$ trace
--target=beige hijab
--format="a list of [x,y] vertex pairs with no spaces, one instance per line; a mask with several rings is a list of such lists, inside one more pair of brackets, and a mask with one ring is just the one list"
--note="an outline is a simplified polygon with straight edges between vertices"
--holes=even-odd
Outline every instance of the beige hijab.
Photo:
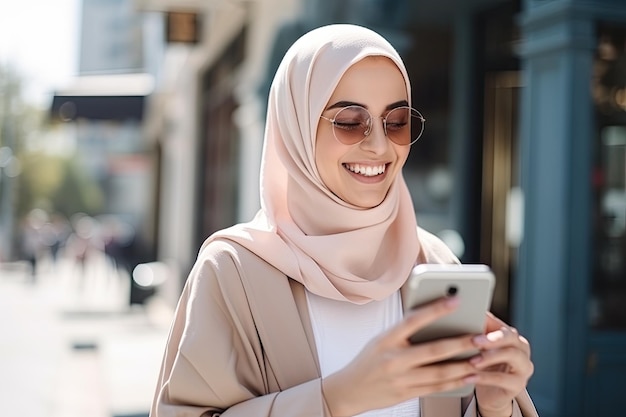
[[320,116],[341,77],[349,67],[367,56],[386,56],[396,63],[406,81],[407,95],[410,101],[410,86],[407,72],[399,55],[387,41],[375,32],[359,26],[341,24],[322,27],[305,34],[288,50],[277,71],[270,90],[260,176],[261,208],[253,220],[218,232],[209,237],[203,246],[216,239],[228,239],[238,242],[293,279],[301,283],[311,292],[328,298],[361,304],[385,298],[400,288],[416,262],[419,246],[414,208],[402,174],[398,175],[385,199],[379,206],[369,209],[361,209],[339,199],[322,182],[315,163],[315,138]]

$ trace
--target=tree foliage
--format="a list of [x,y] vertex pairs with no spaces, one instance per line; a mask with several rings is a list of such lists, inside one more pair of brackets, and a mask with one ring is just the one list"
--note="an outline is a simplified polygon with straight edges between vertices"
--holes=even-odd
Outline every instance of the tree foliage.
[[[96,182],[82,170],[76,154],[63,155],[53,152],[45,144],[37,144],[48,139],[47,132],[54,128],[47,121],[47,109],[41,109],[25,101],[22,92],[23,79],[13,69],[0,65],[0,147],[11,148],[11,153],[18,158],[20,169],[19,175],[11,179],[14,191],[8,197],[13,199],[14,221],[16,222],[34,208],[40,208],[50,212],[59,212],[69,216],[77,212],[97,214],[102,205],[103,199],[102,191]],[[6,196],[0,188],[0,195]]]
[[60,212],[68,217],[77,212],[82,212],[90,214],[98,214],[103,202],[102,191],[81,168],[75,157],[68,158],[51,155],[39,152],[25,152],[22,157],[23,165],[23,171],[19,182],[18,201],[17,213],[25,214],[33,208],[41,208],[49,212]]

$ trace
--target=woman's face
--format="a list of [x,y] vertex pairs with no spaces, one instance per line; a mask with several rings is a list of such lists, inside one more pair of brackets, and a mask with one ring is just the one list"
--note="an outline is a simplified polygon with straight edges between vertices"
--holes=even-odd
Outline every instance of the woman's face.
[[346,202],[362,208],[371,208],[380,204],[384,199],[391,185],[408,157],[410,146],[397,145],[385,136],[381,117],[386,115],[392,107],[408,105],[408,99],[403,76],[393,61],[384,57],[368,57],[353,65],[345,72],[321,115],[331,120],[346,105],[359,105],[367,109],[372,116],[372,131],[362,142],[352,145],[346,145],[339,142],[333,134],[333,123],[320,117],[317,131],[315,161],[318,171],[324,183],[333,193]]

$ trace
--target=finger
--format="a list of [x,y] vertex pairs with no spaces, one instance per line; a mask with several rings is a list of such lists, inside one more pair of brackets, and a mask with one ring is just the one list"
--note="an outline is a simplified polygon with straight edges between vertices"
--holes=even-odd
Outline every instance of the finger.
[[406,379],[407,385],[434,385],[444,382],[453,381],[466,378],[476,374],[480,371],[467,361],[456,361],[439,364],[430,365],[412,369],[409,373],[408,371],[403,378]]
[[485,333],[488,333],[499,329],[503,327],[511,327],[508,324],[503,321],[490,312],[486,312],[486,318]]
[[471,375],[466,377],[459,379],[448,381],[439,381],[435,383],[428,385],[424,385],[420,384],[415,386],[411,391],[411,394],[409,398],[421,397],[436,393],[447,391],[455,390],[466,386],[469,384],[475,384],[480,378],[476,375]]
[[475,345],[473,341],[473,336],[469,335],[439,339],[434,341],[417,344],[412,346],[403,353],[406,363],[413,367],[417,367],[442,361],[451,359],[460,355],[468,356],[472,356],[478,353]]
[[527,379],[519,375],[499,372],[480,372],[476,374],[476,386],[486,386],[498,388],[503,390],[512,396],[516,395],[523,390],[527,383]]
[[492,370],[497,365],[503,365],[499,369],[504,372],[519,374],[525,377],[530,377],[533,372],[533,365],[526,354],[518,349],[512,348],[501,348],[503,349],[490,350],[481,352],[481,354],[472,358],[469,362],[479,370]]
[[527,356],[530,356],[530,346],[527,340],[516,332],[515,329],[506,326],[483,335],[479,335],[474,337],[473,341],[476,346],[481,349],[484,350],[494,349],[507,346],[513,346],[526,353]]
[[420,329],[424,327],[428,324],[450,313],[458,307],[459,301],[457,297],[444,297],[419,307],[409,313],[400,323],[393,327],[383,336],[388,339],[395,345],[406,345],[410,336]]

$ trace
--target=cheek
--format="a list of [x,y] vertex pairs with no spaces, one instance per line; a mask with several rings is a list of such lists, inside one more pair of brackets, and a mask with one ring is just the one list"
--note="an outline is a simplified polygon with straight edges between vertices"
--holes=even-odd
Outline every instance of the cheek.
[[332,133],[332,131],[328,132],[323,129],[318,129],[318,132],[315,147],[315,161],[317,169],[324,182],[327,183],[328,178],[332,173],[338,169],[339,164],[339,160],[344,151],[343,146],[336,141]]
[[405,164],[409,154],[411,147],[409,146],[402,146],[393,144],[395,153],[396,153],[398,161],[398,165],[401,169]]

